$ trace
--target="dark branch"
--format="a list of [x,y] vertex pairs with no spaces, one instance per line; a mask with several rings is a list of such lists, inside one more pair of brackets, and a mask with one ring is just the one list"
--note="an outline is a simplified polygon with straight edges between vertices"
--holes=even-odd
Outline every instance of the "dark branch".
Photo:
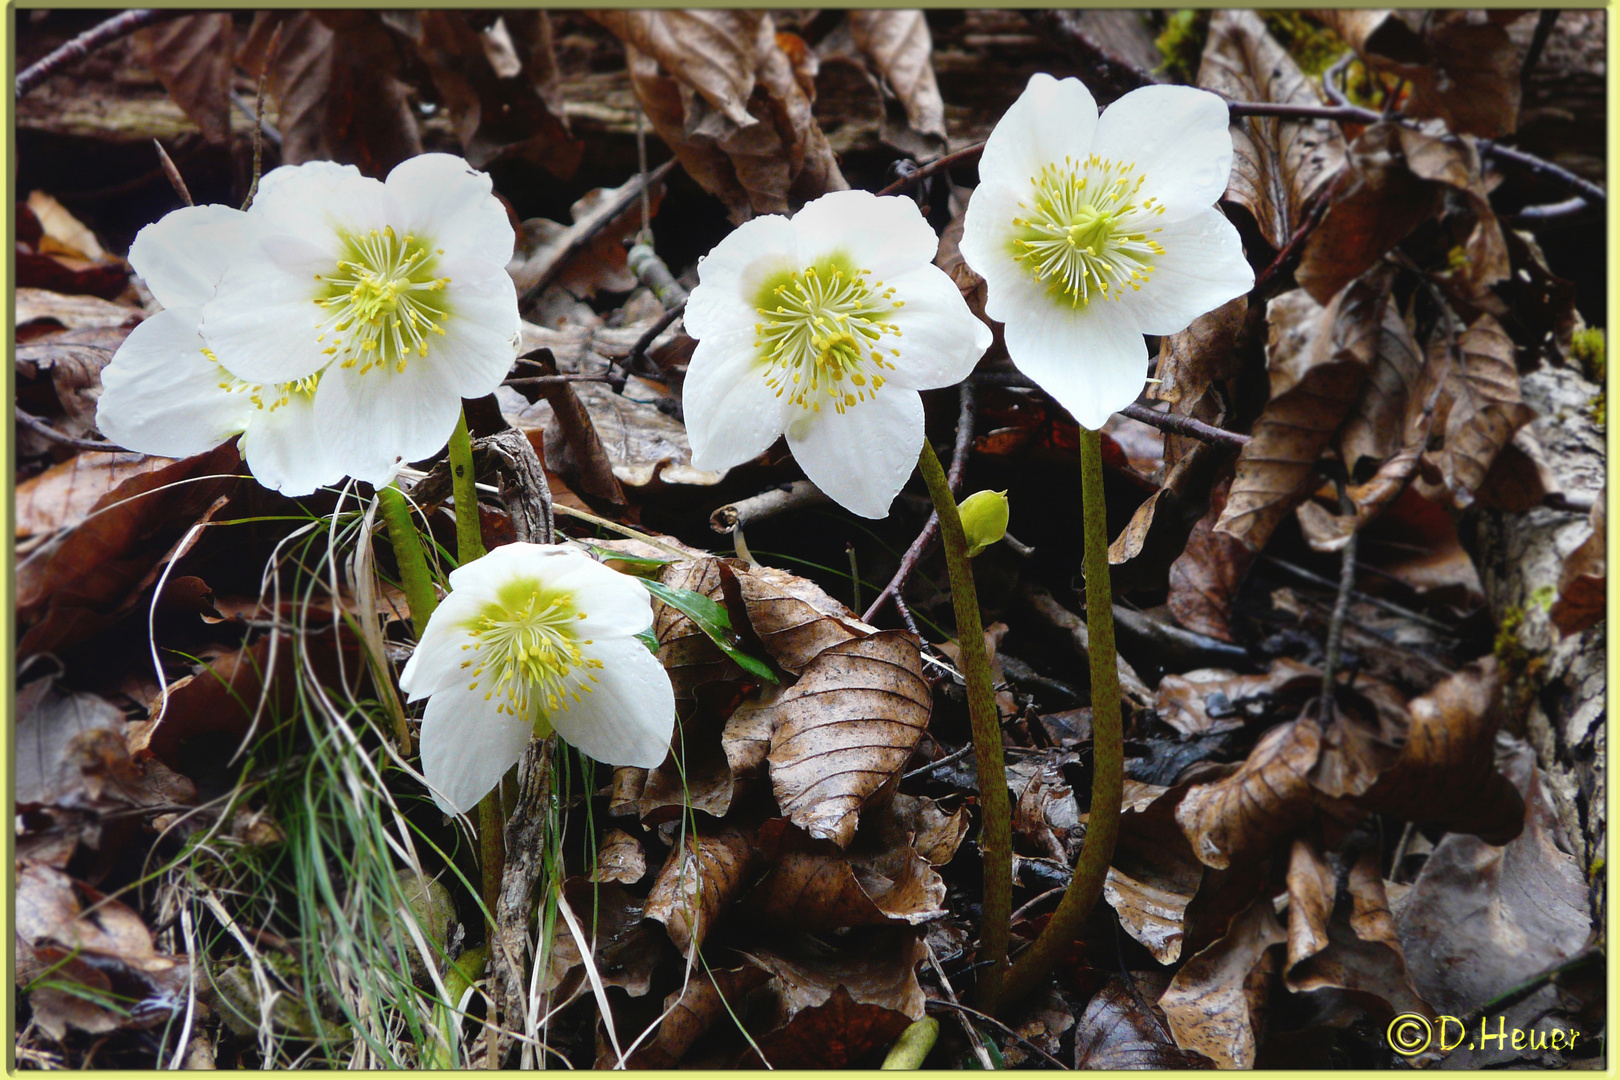
[[133,9],[110,18],[64,44],[19,74],[16,80],[16,96],[20,99],[63,67],[81,60],[93,52],[141,28],[186,13],[180,10]]
[[14,410],[17,421],[30,430],[50,440],[76,449],[103,452],[122,453],[129,452],[123,447],[107,442],[82,439],[60,432],[41,419],[33,416],[18,406]]

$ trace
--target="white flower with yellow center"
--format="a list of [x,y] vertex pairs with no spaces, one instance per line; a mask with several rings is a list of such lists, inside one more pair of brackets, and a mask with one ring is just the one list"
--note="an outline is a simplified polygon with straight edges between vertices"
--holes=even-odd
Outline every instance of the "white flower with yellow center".
[[460,413],[460,399],[485,396],[497,387],[517,354],[520,326],[515,287],[505,268],[513,252],[514,232],[487,176],[453,155],[426,154],[402,162],[382,181],[362,177],[356,168],[322,161],[278,168],[265,176],[247,217],[252,228],[203,309],[201,332],[206,343],[238,378],[268,385],[296,383],[319,376],[313,395],[314,420],[327,448],[350,476],[375,484],[388,483],[401,463],[430,457],[446,444]]
[[882,518],[915,466],[924,436],[920,390],[954,384],[968,375],[991,341],[990,330],[970,313],[955,283],[932,263],[939,243],[913,201],[844,190],[813,200],[791,219],[774,215],[755,218],[732,232],[698,264],[699,284],[686,304],[686,330],[699,341],[683,388],[683,404],[694,468],[719,470],[757,457],[783,434],[805,474],[826,494],[862,517]]
[[134,451],[183,458],[209,450],[239,433],[241,454],[260,483],[289,495],[303,495],[342,478],[346,470],[327,451],[316,429],[312,400],[318,379],[315,375],[279,386],[247,383],[225,368],[198,333],[204,310],[232,255],[239,253],[251,228],[247,214],[229,207],[210,205],[179,209],[140,231],[131,247],[128,260],[164,309],[135,327],[102,373],[103,391],[98,401],[97,426],[111,441]]
[[1003,323],[1010,359],[1089,429],[1100,429],[1112,413],[1132,403],[1145,385],[1148,356],[1143,334],[1166,335],[1182,331],[1196,317],[1252,289],[1254,279],[1235,229],[1214,205],[1227,186],[1233,156],[1226,103],[1212,93],[1187,87],[1151,85],[1118,98],[1099,118],[1093,97],[1080,81],[1037,74],[992,131],[979,164],[980,182],[968,205],[960,249],[965,261],[987,281],[987,314]]
[[469,812],[519,758],[531,739],[555,733],[584,753],[602,763],[653,768],[664,760],[672,737],[675,712],[673,689],[664,668],[635,635],[651,628],[650,596],[640,583],[566,546],[515,543],[494,550],[450,573],[451,592],[433,613],[399,681],[411,701],[428,698],[421,730],[422,769],[440,807],[451,813]]

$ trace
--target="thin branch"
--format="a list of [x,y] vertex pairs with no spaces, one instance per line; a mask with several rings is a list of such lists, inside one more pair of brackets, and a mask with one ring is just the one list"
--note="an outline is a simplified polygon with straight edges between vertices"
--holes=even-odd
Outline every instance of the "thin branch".
[[607,374],[562,373],[549,375],[517,377],[504,380],[501,385],[510,387],[531,386],[551,386],[575,382],[612,382],[612,376]]
[[1377,123],[1384,118],[1379,112],[1352,105],[1308,105],[1262,102],[1234,102],[1228,101],[1229,118],[1236,119],[1246,117],[1271,117],[1296,120],[1320,120],[1367,124]]
[[[1354,587],[1359,528],[1353,527],[1341,553],[1341,571],[1336,600],[1328,627],[1323,666],[1323,690],[1322,695],[1324,708],[1331,708],[1335,697],[1337,669],[1339,664],[1344,628]],[[1341,513],[1355,519],[1356,507],[1343,482],[1338,480],[1337,487]]]
[[265,136],[264,113],[265,90],[271,65],[279,53],[279,44],[285,21],[278,20],[266,49],[264,65],[258,78],[253,116],[253,166],[251,183],[242,207],[244,211],[250,207],[256,195],[262,173],[262,153]]
[[[623,369],[626,375],[635,372],[655,339],[684,314],[686,299],[667,309],[641,336],[632,347],[624,360]],[[622,380],[619,385],[622,389]]]
[[1285,274],[1291,273],[1302,255],[1304,246],[1311,235],[1320,224],[1333,200],[1336,185],[1330,185],[1329,189],[1320,194],[1307,212],[1305,219],[1272,261],[1257,277],[1251,293],[1252,297],[1263,298],[1267,296],[1276,282]]
[[1592,214],[1595,208],[1584,198],[1577,196],[1554,203],[1529,206],[1508,218],[1512,225],[1524,227],[1533,227],[1566,223]]
[[[927,552],[938,531],[939,523],[938,513],[932,511],[923,529],[904,554],[895,574],[862,615],[862,620],[869,623],[890,598],[898,601],[907,579]],[[976,397],[972,378],[960,384],[959,395],[959,413],[955,443],[947,476],[953,494],[960,494],[963,474],[972,444],[974,415],[976,408]]]
[[1519,166],[1537,177],[1557,183],[1575,192],[1599,209],[1606,205],[1606,192],[1604,188],[1550,162],[1515,148],[1503,146],[1491,140],[1479,139],[1476,144],[1481,157],[1495,157],[1502,161]]
[[16,420],[32,431],[54,442],[77,449],[102,452],[123,453],[131,452],[120,446],[107,442],[82,439],[60,432],[41,419],[33,416],[19,407],[14,407]]
[[1121,414],[1163,431],[1196,439],[1205,442],[1242,448],[1250,441],[1251,436],[1216,427],[1191,417],[1157,411],[1139,403],[1133,403],[1120,410]]
[[144,27],[186,13],[182,10],[134,9],[112,17],[72,39],[20,73],[16,80],[16,97],[22,98],[63,67],[83,59],[91,53]]
[[710,515],[711,530],[727,536],[757,521],[808,505],[816,505],[830,500],[812,481],[804,480],[766,491],[754,496],[721,506]]
[[174,189],[187,207],[194,206],[194,201],[177,167],[168,153],[159,140],[154,137],[153,141],[164,173]]
[[977,143],[946,155],[920,166],[912,172],[899,178],[876,193],[880,196],[896,195],[901,193],[942,171],[964,162],[975,160],[982,155],[985,143]]
[[[600,233],[616,221],[638,201],[643,186],[659,183],[674,169],[678,161],[672,158],[645,175],[638,174],[622,185],[614,200],[568,241],[562,251],[558,252],[522,290],[519,299],[520,309],[526,308],[548,288],[572,262],[580,254],[591,244]],[[526,263],[514,276],[522,278],[531,272]]]
[[962,759],[973,752],[973,744],[969,742],[947,756],[931,762],[902,775],[902,781],[913,779],[920,776],[926,775],[938,769]]
[[1520,70],[1520,85],[1526,84],[1540,60],[1541,55],[1560,14],[1559,9],[1554,8],[1541,11],[1539,15]]

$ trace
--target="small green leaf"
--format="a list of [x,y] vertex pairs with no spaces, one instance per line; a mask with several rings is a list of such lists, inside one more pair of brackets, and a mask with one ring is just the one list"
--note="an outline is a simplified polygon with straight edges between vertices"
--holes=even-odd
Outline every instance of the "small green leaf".
[[672,588],[650,579],[640,579],[655,599],[679,611],[693,621],[701,631],[711,638],[725,654],[751,675],[774,684],[780,681],[768,664],[741,650],[739,636],[733,627],[726,608],[711,598],[692,590]]
[[628,571],[635,574],[646,573],[656,573],[674,560],[636,556],[586,543],[584,546],[598,559],[614,561],[624,565]]

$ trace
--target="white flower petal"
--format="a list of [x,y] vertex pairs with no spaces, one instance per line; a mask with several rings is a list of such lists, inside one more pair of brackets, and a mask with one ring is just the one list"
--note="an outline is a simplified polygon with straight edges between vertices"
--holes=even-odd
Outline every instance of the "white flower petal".
[[887,346],[900,352],[895,371],[886,375],[887,383],[918,390],[954,385],[969,375],[993,340],[992,330],[970,312],[957,286],[945,272],[927,263],[885,281],[905,304],[890,318],[902,335]]
[[1045,294],[1045,289],[1035,284],[1026,270],[1014,260],[1011,253],[1012,221],[1020,213],[1020,198],[1015,188],[999,183],[982,183],[972,194],[965,214],[963,236],[958,247],[965,262],[987,282],[986,315],[1005,323],[1023,311],[1014,298]]
[[248,214],[270,234],[283,233],[313,243],[335,259],[341,250],[340,232],[356,234],[383,229],[398,218],[397,200],[382,182],[362,176],[355,166],[322,161],[278,167],[263,177]]
[[1168,208],[1159,225],[1212,206],[1226,190],[1233,153],[1226,102],[1211,92],[1184,86],[1157,85],[1132,90],[1107,107],[1097,125],[1091,151],[1107,159],[1134,164],[1138,174],[1146,177],[1142,194],[1156,196]]
[[685,421],[692,452],[692,467],[707,470],[722,470],[753,459],[770,446],[782,432],[788,406],[765,381],[765,367],[757,362],[754,332],[751,326],[701,338],[694,352],[682,392]]
[[502,204],[492,196],[492,181],[488,174],[471,168],[464,159],[448,154],[430,153],[407,159],[392,170],[386,180],[386,189],[396,198],[401,217],[392,223],[398,231],[429,239],[444,252],[445,260],[476,259],[502,267],[512,256],[516,236]]
[[1021,189],[1049,163],[1062,162],[1066,155],[1082,162],[1089,152],[1097,122],[1096,101],[1081,81],[1070,77],[1060,81],[1045,73],[1034,74],[1022,94],[1000,119],[988,139],[979,164],[981,183],[1003,183]]
[[453,384],[456,394],[464,398],[478,398],[494,392],[511,369],[519,349],[521,325],[514,282],[501,263],[483,263],[467,260],[442,265],[441,272],[452,280],[444,294],[451,313],[442,325],[446,334],[426,337],[427,358],[411,355],[408,364],[427,363],[443,368]]
[[102,370],[102,393],[97,404],[97,427],[112,443],[144,453],[183,458],[211,449],[243,430],[252,407],[243,395],[220,389],[225,377],[218,364],[205,357],[197,330],[202,310],[196,306],[165,309],[138,325],[120,346],[110,364]]
[[831,192],[809,203],[792,218],[801,254],[820,257],[832,254],[846,254],[858,269],[871,271],[871,282],[893,285],[892,277],[933,262],[938,250],[938,239],[912,199],[898,196],[880,197],[860,189]]
[[674,726],[675,711],[674,692],[668,676],[660,662],[634,637],[599,639],[584,650],[586,656],[601,661],[604,666],[595,672],[594,692],[582,694],[579,702],[570,701],[568,710],[550,713],[547,717],[560,736],[589,757],[605,764],[653,768],[662,763],[668,752]]
[[462,406],[448,372],[431,364],[414,364],[404,374],[385,364],[360,375],[358,369],[333,366],[323,374],[315,395],[315,418],[330,453],[345,465],[350,476],[378,487],[387,484],[397,470],[398,461],[413,462],[432,456],[447,444]]
[[260,484],[290,497],[307,495],[324,485],[338,483],[345,474],[345,469],[327,451],[318,431],[311,396],[292,392],[285,402],[273,408],[254,408],[239,445],[242,456]]
[[751,328],[757,320],[755,299],[760,286],[769,277],[782,271],[804,269],[798,255],[798,234],[788,219],[777,214],[753,218],[731,232],[697,264],[699,283],[690,295],[683,317],[687,333],[698,339],[746,327]]
[[466,677],[462,664],[470,658],[471,650],[462,647],[475,641],[465,624],[475,617],[492,596],[488,593],[469,587],[452,590],[437,606],[400,676],[399,685],[412,703],[471,679]]
[[841,416],[828,407],[790,423],[786,436],[796,459],[809,478],[830,497],[855,514],[874,519],[886,516],[894,499],[916,466],[924,435],[924,415],[919,393],[900,386],[887,386],[870,399],[848,409]]
[[305,378],[319,370],[328,360],[316,339],[324,312],[316,303],[316,282],[308,275],[293,273],[258,253],[231,262],[212,299],[204,306],[201,332],[205,341],[237,377],[256,383],[283,383]]
[[582,552],[564,548],[568,561],[558,560],[558,574],[547,579],[547,585],[568,593],[573,604],[586,618],[580,621],[577,633],[598,642],[617,637],[629,637],[650,629],[654,620],[650,594],[637,579],[609,568]]
[[242,253],[250,229],[247,213],[219,204],[180,208],[140,230],[130,248],[129,262],[164,308],[200,307],[212,297],[216,285],[224,274],[229,259]]
[[1005,335],[1008,352],[1015,365],[1066,409],[1082,427],[1099,430],[1111,414],[1135,401],[1145,385],[1148,355],[1143,335],[1128,310],[1119,302],[1099,300],[1075,309],[1042,296],[1044,303],[1027,303],[1020,317],[1006,322]]
[[1166,226],[1159,238],[1165,252],[1155,258],[1151,280],[1138,291],[1125,294],[1120,301],[1129,308],[1144,333],[1159,335],[1174,334],[1186,328],[1195,318],[1253,289],[1255,276],[1243,253],[1240,237],[1235,227],[1215,207],[1206,207],[1188,219]]
[[533,736],[532,722],[495,711],[499,699],[485,701],[485,689],[469,690],[470,680],[432,694],[425,711],[420,736],[422,768],[438,805],[448,813],[469,813],[499,782],[507,770],[517,763]]

